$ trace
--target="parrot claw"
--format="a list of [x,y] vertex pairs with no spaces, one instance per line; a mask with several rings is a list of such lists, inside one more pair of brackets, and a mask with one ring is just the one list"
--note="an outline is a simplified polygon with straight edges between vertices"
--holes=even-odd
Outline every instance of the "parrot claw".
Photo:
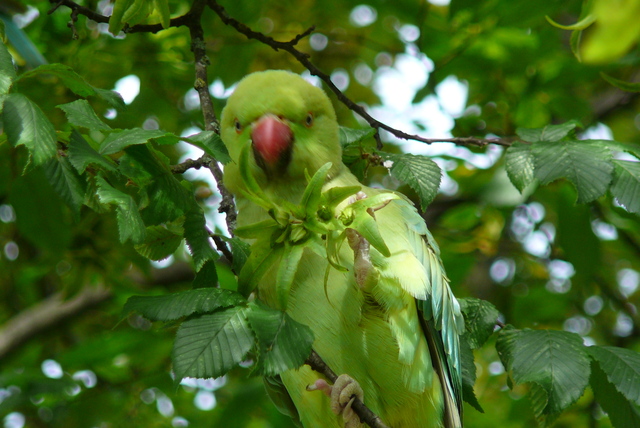
[[331,398],[331,409],[336,414],[342,414],[345,428],[357,428],[362,425],[358,416],[351,407],[356,397],[362,401],[364,394],[362,389],[357,381],[346,374],[341,374],[336,380],[333,386],[329,385],[324,379],[319,379],[313,384],[306,387],[308,391],[320,390]]

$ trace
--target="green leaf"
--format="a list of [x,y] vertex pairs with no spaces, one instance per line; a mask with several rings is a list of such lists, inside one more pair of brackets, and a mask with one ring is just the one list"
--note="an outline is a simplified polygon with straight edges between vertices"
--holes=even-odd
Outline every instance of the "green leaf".
[[109,32],[115,36],[121,31],[124,25],[122,19],[125,13],[130,6],[133,2],[133,0],[116,0],[113,9],[112,13],[109,20]]
[[243,360],[254,344],[254,337],[245,316],[245,308],[236,306],[210,314],[206,314],[183,322],[177,332],[172,354],[173,368],[178,381],[185,377],[206,378],[215,378],[225,374]]
[[247,315],[251,327],[255,334],[258,341],[259,359],[256,369],[262,375],[275,375],[301,366],[311,353],[311,349],[314,339],[314,335],[310,328],[295,321],[285,312],[272,309],[257,301],[251,303]]
[[616,347],[610,347],[592,346],[587,348],[589,354],[596,360],[608,379],[625,398],[637,406],[640,406],[640,353],[627,349]]
[[15,68],[13,64],[12,57],[7,48],[4,42],[0,42],[0,94],[7,94],[9,91],[16,77],[16,73]]
[[89,143],[83,138],[81,134],[74,130],[70,135],[68,154],[70,163],[74,166],[79,173],[83,174],[89,164],[94,164],[110,171],[115,171],[116,168],[114,163],[108,158],[101,155],[89,145]]
[[592,201],[603,195],[607,190],[612,180],[613,167],[611,150],[600,142],[593,140],[564,140],[556,142],[540,142],[532,145],[532,151],[534,155],[535,169],[535,175],[543,185],[564,177],[573,183],[578,193],[578,203],[584,203]]
[[226,239],[228,243],[230,243],[233,260],[232,268],[235,273],[239,273],[242,269],[251,252],[249,244],[245,242],[240,239],[234,237]]
[[516,129],[517,135],[523,140],[530,143],[543,142],[556,142],[566,137],[577,127],[581,126],[578,121],[572,120],[560,125],[548,125],[542,128],[520,128]]
[[363,140],[368,138],[374,135],[376,131],[374,128],[355,129],[339,126],[339,139],[340,143],[343,148],[349,145],[359,143]]
[[43,74],[50,75],[54,75],[58,77],[66,87],[76,94],[82,97],[86,97],[96,95],[96,92],[93,86],[87,83],[83,77],[78,74],[69,66],[58,63],[52,64],[45,64],[23,74],[16,81],[21,81],[28,78]]
[[440,184],[442,176],[442,172],[437,164],[426,156],[418,156],[410,154],[406,154],[398,155],[379,152],[382,157],[387,160],[394,163],[390,168],[391,175],[409,185],[419,195],[421,209],[425,210],[437,194]]
[[164,29],[170,28],[170,17],[169,0],[154,0],[155,6],[155,10],[159,13],[161,20],[161,24]]
[[163,226],[150,226],[146,228],[146,237],[144,242],[135,246],[136,251],[145,257],[151,260],[161,260],[167,258],[176,251],[182,240],[182,236],[174,232]]
[[10,143],[14,146],[25,145],[29,150],[34,160],[36,165],[42,164],[54,156],[57,150],[55,129],[51,123],[38,106],[22,94],[10,94],[5,97],[3,115],[4,130]]
[[640,92],[640,83],[634,82],[629,82],[618,79],[608,75],[602,71],[600,74],[602,78],[612,85],[624,91],[631,92]]
[[318,169],[309,182],[303,194],[301,201],[301,206],[304,207],[305,211],[307,217],[314,217],[318,211],[321,197],[322,188],[327,179],[327,175],[333,163],[329,162]]
[[152,321],[170,321],[195,314],[209,313],[224,308],[234,307],[245,304],[246,300],[237,293],[229,290],[209,287],[210,288],[200,288],[159,296],[133,296],[128,299],[123,308],[122,317],[127,316],[130,312],[135,312]]
[[97,177],[98,191],[98,196],[101,202],[107,204],[115,204],[117,207],[117,218],[120,240],[123,244],[130,238],[135,245],[144,241],[146,233],[145,226],[138,210],[137,204],[131,196],[116,189],[111,186],[101,177]]
[[206,153],[221,163],[226,164],[231,161],[228,151],[218,134],[212,131],[204,131],[197,134],[190,136],[184,140],[201,149]]
[[518,330],[511,328],[505,328],[500,332],[496,344],[496,348],[503,364],[507,369],[514,382],[518,384],[533,382],[543,388],[547,395],[547,402],[543,411],[544,415],[549,415],[561,412],[580,398],[589,381],[589,360],[580,336],[576,334],[563,331],[541,330]]
[[471,349],[479,349],[493,333],[495,328],[499,313],[495,306],[487,301],[475,298],[463,298],[458,299],[465,321],[466,337]]
[[43,165],[43,169],[50,183],[56,192],[69,207],[73,210],[76,215],[80,213],[80,209],[84,202],[86,190],[86,182],[71,165],[68,159],[64,157],[60,157],[49,160]]
[[90,130],[95,130],[99,131],[112,129],[109,126],[99,119],[94,110],[86,100],[76,100],[76,101],[69,103],[56,106],[64,111],[69,122],[73,125],[86,128]]
[[472,349],[470,347],[465,334],[460,341],[460,357],[461,367],[462,389],[462,396],[465,401],[481,413],[485,413],[477,400],[473,389],[476,379],[476,367],[474,361],[474,357]]
[[143,144],[147,143],[150,139],[163,137],[171,134],[161,130],[147,130],[140,128],[135,128],[111,133],[102,143],[99,152],[104,155],[116,153],[130,146]]
[[294,245],[286,243],[284,247],[283,254],[278,267],[276,278],[276,292],[279,305],[281,309],[285,310],[287,307],[287,303],[291,287],[301,259],[304,249],[304,245],[300,244]]
[[262,240],[253,244],[251,248],[251,253],[239,274],[238,279],[238,290],[242,295],[247,296],[252,292],[268,269],[276,265],[282,256],[284,246],[282,245],[272,248],[268,240]]
[[[158,224],[172,221],[185,213],[193,203],[193,197],[170,171],[164,155],[148,146],[138,146],[127,147],[126,154],[120,160],[120,170],[143,187],[149,197],[149,204],[142,212],[143,218],[147,224]],[[139,177],[145,177],[139,181]]]
[[192,287],[195,289],[200,288],[205,288],[216,287],[218,284],[218,275],[216,265],[214,261],[208,259],[203,265],[197,273],[192,283]]
[[593,360],[591,368],[591,377],[590,384],[594,394],[595,398],[602,408],[608,415],[614,427],[619,428],[636,428],[640,427],[640,407],[627,400],[614,385],[610,382],[605,373],[597,362]]
[[193,203],[192,208],[185,213],[184,230],[184,236],[193,259],[196,271],[200,270],[206,261],[214,261],[218,259],[218,253],[211,247],[209,232],[206,227],[206,221],[203,210],[197,204]]
[[570,25],[562,25],[552,20],[549,16],[545,16],[546,20],[552,25],[558,28],[566,30],[584,30],[596,21],[595,16],[591,15],[587,15],[577,23]]
[[531,144],[528,144],[517,141],[506,150],[505,159],[505,169],[513,185],[522,193],[527,186],[533,182],[534,178],[534,158],[531,149]]
[[126,110],[126,105],[122,97],[118,92],[94,87],[97,95],[108,103],[112,107],[119,111],[123,111]]
[[611,193],[617,200],[621,204],[630,212],[640,214],[640,162],[621,160],[613,160],[615,171],[613,182],[611,188]]

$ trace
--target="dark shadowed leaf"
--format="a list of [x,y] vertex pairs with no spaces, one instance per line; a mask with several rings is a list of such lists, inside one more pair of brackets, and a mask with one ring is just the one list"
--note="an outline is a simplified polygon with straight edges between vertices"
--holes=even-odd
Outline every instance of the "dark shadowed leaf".
[[135,246],[136,251],[143,256],[155,261],[165,259],[176,251],[182,240],[182,235],[176,233],[163,226],[150,226],[146,228],[146,236],[144,242]]
[[495,306],[487,301],[474,298],[462,298],[457,300],[459,301],[465,321],[466,337],[471,349],[479,349],[493,333],[495,328],[499,313]]
[[363,140],[372,136],[375,134],[375,129],[371,128],[359,129],[354,129],[340,126],[339,129],[339,137],[341,146],[345,147],[349,145],[359,143]]
[[7,94],[13,82],[16,77],[16,73],[15,68],[12,61],[12,57],[3,41],[0,41],[0,94]]
[[610,380],[605,372],[603,371],[598,362],[593,361],[591,367],[591,375],[590,384],[597,402],[608,415],[614,427],[619,428],[636,428],[640,427],[640,407],[626,399],[625,397]]
[[145,226],[138,210],[137,204],[131,196],[120,191],[114,188],[110,185],[101,177],[97,177],[98,189],[97,193],[102,203],[109,204],[115,204],[117,207],[117,218],[120,237],[120,241],[124,242],[131,239],[134,244],[141,243],[144,241],[146,233]]
[[89,145],[89,144],[75,129],[71,134],[69,142],[68,156],[70,162],[81,175],[85,171],[88,165],[92,164],[97,165],[107,170],[113,171],[116,168],[114,162],[109,158],[101,155]]
[[461,368],[462,390],[462,394],[464,401],[465,401],[477,410],[482,413],[484,412],[477,399],[474,392],[474,386],[476,379],[476,369],[473,352],[469,345],[469,343],[464,335],[460,342],[460,354]]
[[313,333],[310,328],[293,320],[289,315],[284,312],[272,309],[258,302],[253,302],[249,307],[247,317],[258,341],[259,355],[259,360],[256,370],[260,373],[266,375],[275,375],[291,369],[299,368],[311,353],[311,348],[314,338]]
[[598,362],[599,366],[606,375],[608,380],[612,383],[619,392],[623,394],[626,399],[640,406],[640,353],[627,349],[616,347],[591,346],[587,348],[590,355]]
[[212,131],[204,131],[197,134],[189,136],[186,140],[190,143],[198,147],[218,161],[225,164],[231,161],[229,154],[226,147],[218,134]]
[[158,138],[172,134],[166,132],[161,130],[147,130],[140,128],[134,128],[111,133],[101,144],[99,151],[103,155],[116,153],[130,146],[144,144],[153,138]]
[[224,308],[241,305],[246,302],[244,298],[237,293],[224,289],[209,287],[189,290],[176,293],[158,296],[133,296],[128,299],[123,309],[122,316],[126,316],[131,312],[137,312],[146,318],[153,321],[169,321],[174,320],[197,313],[200,314],[212,312]]
[[57,157],[50,160],[42,166],[50,183],[56,192],[62,199],[77,215],[85,199],[86,183],[85,179],[79,175],[77,171],[72,166],[66,157]]
[[194,203],[189,211],[185,213],[184,230],[184,235],[195,265],[196,271],[199,271],[205,262],[209,260],[215,260],[219,257],[217,252],[212,247],[209,232],[206,227],[206,222],[203,211],[198,205]]

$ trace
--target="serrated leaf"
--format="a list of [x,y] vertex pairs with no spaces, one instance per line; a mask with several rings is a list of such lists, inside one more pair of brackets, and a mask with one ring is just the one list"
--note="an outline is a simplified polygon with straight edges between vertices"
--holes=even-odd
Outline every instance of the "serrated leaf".
[[133,296],[128,299],[123,308],[122,317],[127,316],[130,312],[135,312],[152,321],[170,321],[195,314],[209,313],[224,308],[233,307],[245,304],[246,300],[239,294],[230,290],[218,288],[199,288],[175,293],[157,296]]
[[86,82],[84,78],[75,72],[71,67],[58,63],[52,64],[45,64],[23,74],[17,79],[19,81],[39,75],[46,74],[53,75],[59,78],[66,87],[76,94],[83,97],[93,96],[97,94],[93,86]]
[[194,199],[170,171],[167,164],[168,162],[163,154],[147,146],[138,146],[127,147],[125,155],[120,160],[120,171],[136,182],[139,176],[144,178],[137,183],[146,191],[149,198],[148,206],[142,212],[143,218],[147,224],[158,224],[175,220],[191,207]]
[[359,143],[363,140],[370,137],[374,135],[376,131],[374,128],[355,129],[339,126],[339,139],[340,143],[343,148],[349,145]]
[[580,127],[581,125],[578,121],[572,120],[560,125],[550,125],[540,128],[520,128],[516,129],[516,132],[519,137],[525,141],[532,143],[541,142],[556,142],[568,136],[576,127]]
[[71,165],[67,158],[63,157],[59,157],[50,160],[43,165],[43,169],[52,187],[65,203],[78,215],[85,199],[86,186],[86,182]]
[[94,110],[86,100],[77,100],[70,103],[59,105],[57,107],[64,111],[67,117],[67,120],[73,125],[86,128],[90,130],[95,130],[99,131],[112,129],[109,126],[99,119]]
[[206,314],[183,322],[177,332],[172,353],[173,367],[177,380],[187,377],[204,378],[215,378],[225,374],[243,360],[254,344],[254,337],[245,316],[245,308],[236,306],[210,314]]
[[532,145],[532,153],[534,154],[535,174],[542,184],[547,184],[559,178],[565,178],[572,182],[578,193],[578,203],[584,203],[592,201],[603,195],[607,190],[612,180],[613,166],[611,149],[597,141],[587,140],[564,140],[556,142],[541,142]]
[[206,227],[206,221],[203,210],[194,202],[192,208],[185,213],[184,230],[184,236],[195,265],[196,271],[199,271],[206,261],[210,260],[215,261],[219,257],[217,252],[211,246],[209,233]]
[[276,375],[291,369],[295,369],[301,366],[311,353],[311,349],[314,339],[314,335],[310,328],[295,321],[285,312],[272,309],[258,302],[250,303],[247,315],[248,319],[258,341],[259,359],[256,369],[262,375]]
[[111,186],[101,177],[96,178],[98,186],[97,194],[101,202],[107,204],[115,204],[117,207],[117,218],[120,240],[123,243],[130,239],[135,244],[143,242],[146,234],[145,226],[139,213],[137,205],[131,196],[116,189]]
[[462,396],[465,401],[481,413],[485,413],[477,400],[474,391],[474,386],[476,379],[476,369],[473,352],[464,336],[460,339],[460,357],[461,369],[462,391]]
[[610,382],[605,373],[597,362],[593,360],[591,368],[591,377],[590,384],[597,402],[608,415],[614,427],[619,428],[640,428],[640,408],[627,400],[614,385]]
[[237,275],[242,269],[251,252],[249,244],[245,242],[240,239],[234,237],[227,239],[227,242],[230,243],[233,260],[232,269]]
[[147,130],[140,128],[135,128],[111,133],[102,143],[99,150],[99,153],[104,155],[116,153],[130,146],[143,144],[147,143],[150,139],[163,137],[171,134],[161,130]]
[[513,185],[522,193],[527,186],[533,182],[534,178],[534,158],[531,149],[531,145],[515,141],[506,151],[505,156],[505,169]]
[[190,136],[185,140],[198,147],[218,161],[224,164],[226,164],[231,161],[230,156],[226,147],[218,134],[212,131],[204,131]]
[[543,412],[547,415],[561,412],[580,398],[589,381],[589,360],[580,336],[576,334],[563,331],[541,330],[518,330],[511,328],[501,330],[496,343],[496,348],[503,364],[507,369],[514,382],[518,384],[532,382],[537,384],[545,390],[548,400]]
[[135,246],[136,251],[148,259],[156,261],[164,259],[174,253],[182,241],[182,236],[162,226],[150,226],[146,228],[146,237],[144,242]]
[[380,156],[394,163],[390,169],[391,175],[410,186],[419,195],[421,209],[425,210],[437,194],[440,185],[442,174],[440,167],[428,157],[409,154],[398,155],[379,152]]
[[615,171],[613,182],[611,188],[611,193],[618,201],[622,205],[629,211],[640,215],[640,162],[621,160],[613,160]]
[[6,132],[8,140],[13,146],[25,145],[29,150],[33,158],[36,165],[40,165],[54,156],[57,150],[56,141],[57,140],[55,130],[52,124],[39,107],[25,96],[21,94],[8,94],[4,100],[3,117],[4,131]]
[[7,48],[4,42],[0,42],[0,94],[7,94],[12,85],[14,80],[17,77],[15,68],[13,64],[12,57]]
[[218,278],[217,269],[214,261],[208,259],[197,273],[192,283],[192,286],[194,289],[199,288],[205,288],[216,287],[218,283]]
[[592,346],[587,348],[589,354],[597,361],[607,378],[626,399],[640,406],[640,353],[626,349],[617,347],[612,347]]
[[465,320],[466,337],[471,349],[479,349],[493,333],[500,312],[495,307],[495,306],[487,301],[475,298],[460,298],[458,301]]
[[70,135],[68,154],[70,163],[74,166],[79,173],[83,174],[89,164],[93,164],[97,165],[107,170],[112,171],[116,169],[115,164],[108,158],[101,155],[89,145],[89,144],[75,129]]

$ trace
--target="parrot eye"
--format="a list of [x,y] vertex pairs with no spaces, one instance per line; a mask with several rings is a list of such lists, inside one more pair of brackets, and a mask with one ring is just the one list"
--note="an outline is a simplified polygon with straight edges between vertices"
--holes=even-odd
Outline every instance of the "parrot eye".
[[234,124],[236,132],[238,133],[242,132],[242,127],[238,119],[235,119]]
[[314,118],[312,113],[310,112],[309,112],[305,119],[305,126],[307,127],[311,127],[313,124]]

